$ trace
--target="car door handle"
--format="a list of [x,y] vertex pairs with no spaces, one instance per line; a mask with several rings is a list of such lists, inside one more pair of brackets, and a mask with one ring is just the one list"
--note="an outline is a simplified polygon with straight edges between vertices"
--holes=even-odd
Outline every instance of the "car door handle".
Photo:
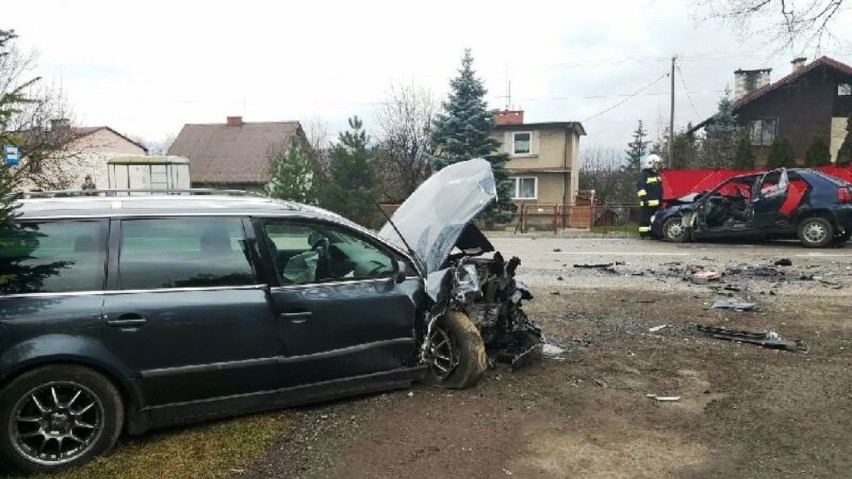
[[301,311],[299,312],[291,312],[283,313],[279,314],[279,318],[288,320],[294,324],[300,324],[305,322],[313,314],[309,311]]
[[137,314],[129,313],[131,314],[124,314],[117,317],[119,318],[112,320],[107,320],[106,323],[107,325],[112,327],[127,328],[137,328],[141,327],[146,324],[147,320],[143,317]]

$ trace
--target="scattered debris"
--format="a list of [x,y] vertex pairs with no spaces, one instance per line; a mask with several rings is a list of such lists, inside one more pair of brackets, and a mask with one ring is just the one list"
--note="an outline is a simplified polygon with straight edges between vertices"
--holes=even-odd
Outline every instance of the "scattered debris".
[[736,285],[726,284],[723,289],[727,291],[739,292],[742,291],[743,287]]
[[621,299],[621,302],[629,302],[639,304],[652,304],[657,302],[657,300],[655,299],[635,299],[633,300]]
[[669,325],[665,324],[662,324],[664,325],[660,325],[649,328],[649,332],[656,332],[661,330],[667,327]]
[[632,272],[631,275],[634,276],[644,276],[645,274],[645,272],[643,271],[640,271],[636,272]]
[[573,266],[574,268],[595,269],[608,269],[619,263],[598,263],[596,264],[574,264]]
[[414,396],[414,393],[411,391],[410,390],[407,394],[407,398],[408,397],[410,398]]
[[560,252],[562,251],[561,248],[555,248],[554,247],[553,252]]
[[704,269],[700,267],[691,268],[687,274],[688,279],[698,284],[704,284],[711,281],[719,280],[722,276],[722,271],[714,269]]
[[501,469],[502,472],[506,475],[512,475],[513,473],[509,470],[505,469]]
[[840,286],[840,283],[830,280],[823,278],[813,278],[816,279],[820,283],[832,286]]
[[728,299],[719,299],[712,304],[711,309],[731,309],[737,311],[748,311],[756,309],[757,304],[752,302],[741,302],[736,300]]
[[776,266],[792,266],[792,262],[790,259],[786,258],[782,258],[774,262],[775,267]]
[[592,381],[596,384],[601,387],[606,388],[608,387],[607,383],[599,379],[595,378],[593,378]]
[[546,357],[557,358],[566,351],[565,349],[550,343],[545,343],[542,347],[542,355]]
[[559,281],[563,281],[563,277],[562,276],[558,276],[557,279]]
[[661,396],[654,394],[646,394],[647,398],[653,399],[657,402],[675,402],[680,401],[681,397],[679,396]]
[[802,351],[806,352],[810,349],[807,344],[800,340],[785,340],[780,337],[777,332],[771,331],[764,333],[736,330],[732,330],[721,327],[716,327],[701,325],[696,325],[697,330],[714,338],[754,344],[773,349],[781,349],[791,351]]
[[556,295],[560,295],[560,291],[551,291],[551,293],[549,294]]

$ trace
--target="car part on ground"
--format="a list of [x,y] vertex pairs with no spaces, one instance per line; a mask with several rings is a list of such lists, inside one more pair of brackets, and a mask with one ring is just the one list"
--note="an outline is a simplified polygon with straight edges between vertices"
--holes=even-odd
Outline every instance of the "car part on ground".
[[801,351],[805,352],[809,351],[808,345],[800,340],[784,340],[774,331],[763,333],[729,329],[722,327],[716,327],[701,325],[696,325],[696,330],[714,338],[755,344],[772,349],[781,349],[791,351]]
[[746,302],[729,299],[718,299],[711,305],[711,309],[728,309],[736,311],[752,311],[757,309],[757,303],[753,302]]

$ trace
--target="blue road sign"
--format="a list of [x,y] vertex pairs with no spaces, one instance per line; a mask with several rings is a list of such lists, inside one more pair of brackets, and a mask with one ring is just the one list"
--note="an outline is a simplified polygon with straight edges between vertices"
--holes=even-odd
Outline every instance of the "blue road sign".
[[4,163],[8,166],[16,166],[20,164],[20,151],[18,146],[12,145],[3,145],[3,149]]

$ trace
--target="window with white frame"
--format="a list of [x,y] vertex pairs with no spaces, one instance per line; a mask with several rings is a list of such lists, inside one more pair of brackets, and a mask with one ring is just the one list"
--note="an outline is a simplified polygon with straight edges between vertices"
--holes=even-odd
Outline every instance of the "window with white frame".
[[520,200],[533,200],[537,199],[537,194],[538,190],[537,185],[537,177],[515,177],[511,178],[514,187],[513,192],[513,199]]
[[777,130],[777,119],[761,119],[759,120],[752,120],[749,124],[749,131],[751,143],[752,145],[765,146],[771,145],[775,139]]
[[852,83],[839,83],[838,86],[837,92],[838,96],[852,96]]
[[531,154],[532,132],[513,132],[512,137],[512,155],[527,155]]

